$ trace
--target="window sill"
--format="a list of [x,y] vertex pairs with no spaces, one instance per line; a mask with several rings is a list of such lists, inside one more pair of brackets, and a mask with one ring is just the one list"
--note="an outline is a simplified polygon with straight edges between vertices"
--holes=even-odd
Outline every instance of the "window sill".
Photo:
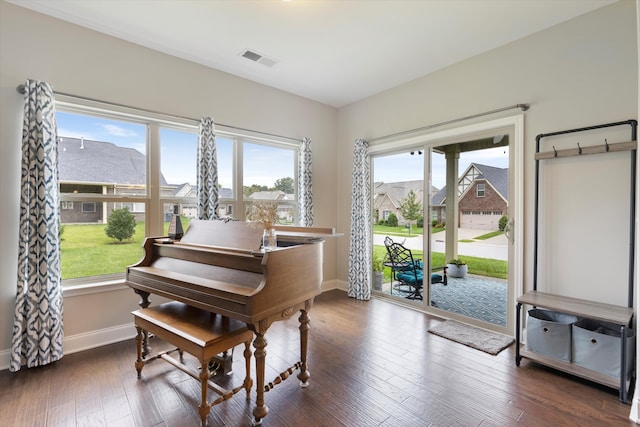
[[98,293],[108,292],[129,289],[129,287],[124,284],[124,277],[115,279],[91,282],[77,283],[67,285],[63,285],[63,297],[66,298]]

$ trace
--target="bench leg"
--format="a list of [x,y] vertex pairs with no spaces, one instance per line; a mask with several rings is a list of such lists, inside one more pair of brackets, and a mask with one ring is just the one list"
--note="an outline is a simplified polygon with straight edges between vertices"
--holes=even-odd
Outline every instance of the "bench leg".
[[245,344],[245,349],[243,354],[245,359],[245,375],[244,386],[246,393],[246,398],[248,402],[251,397],[251,390],[253,383],[251,376],[251,354],[252,356],[251,347],[251,341],[247,341]]
[[199,413],[201,417],[203,427],[207,426],[206,425],[206,419],[211,409],[211,405],[207,403],[208,383],[209,377],[208,362],[201,362],[201,368],[199,376],[201,383],[201,403],[199,407]]

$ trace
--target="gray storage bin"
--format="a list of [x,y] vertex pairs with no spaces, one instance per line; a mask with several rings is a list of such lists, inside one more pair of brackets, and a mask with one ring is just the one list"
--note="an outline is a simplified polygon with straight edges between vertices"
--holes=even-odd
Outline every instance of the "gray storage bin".
[[[620,378],[621,354],[621,334],[619,325],[587,319],[583,319],[574,324],[572,334],[573,362],[578,365],[615,378]],[[630,373],[634,362],[635,346],[635,335],[633,330],[627,329],[627,359],[626,374]]]
[[531,351],[567,361],[571,361],[571,324],[579,319],[575,316],[548,310],[536,309],[532,309],[528,311],[528,316],[526,326],[526,347]]

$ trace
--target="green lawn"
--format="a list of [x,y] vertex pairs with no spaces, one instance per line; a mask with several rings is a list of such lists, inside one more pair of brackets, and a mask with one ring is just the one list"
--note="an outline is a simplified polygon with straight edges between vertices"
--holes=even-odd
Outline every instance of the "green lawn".
[[[466,256],[457,257],[467,261],[468,269],[469,273],[483,276],[507,279],[507,268],[508,264],[506,261]],[[445,266],[445,257],[444,253],[432,252],[431,263],[432,267]],[[386,248],[383,246],[374,245],[373,257],[379,256],[383,258],[386,256]],[[423,259],[423,252],[418,250],[411,250],[414,258]],[[384,280],[389,281],[391,276],[391,272],[389,267],[384,269]]]
[[[145,223],[139,222],[136,226],[136,232],[130,241],[119,243],[108,237],[104,231],[107,224],[66,224],[62,235],[61,248],[62,279],[68,279],[126,272],[126,267],[139,261],[143,255],[142,244],[144,240]],[[469,266],[469,273],[492,277],[507,278],[507,262],[496,260],[472,257],[462,256]],[[396,236],[408,236],[407,230],[403,227],[391,227],[375,226],[375,231]],[[432,266],[441,266],[445,264],[444,254],[435,252],[432,255]],[[386,251],[385,246],[374,246],[374,256],[385,257]],[[189,218],[181,217],[184,231],[188,228]],[[385,267],[385,279],[390,280],[390,269]],[[422,229],[412,228],[412,235],[422,233]],[[412,251],[415,257],[422,258],[422,251]],[[167,221],[164,225],[164,234],[167,234],[169,224]]]
[[[61,244],[61,254],[62,280],[69,279],[126,272],[126,267],[139,261],[143,255],[142,244],[144,240],[145,226],[144,222],[138,222],[135,228],[135,233],[131,240],[119,243],[105,235],[106,224],[65,224]],[[184,230],[188,227],[189,219],[182,216],[181,220]],[[164,234],[167,234],[169,224],[167,221],[164,225]]]
[[[409,229],[405,226],[392,227],[384,225],[375,224],[372,231],[376,234],[384,234],[392,236],[409,237]],[[415,236],[422,235],[424,231],[423,227],[418,227],[412,224],[411,229],[411,236]],[[444,228],[432,228],[431,230],[432,234],[434,234],[444,230]]]
[[[458,257],[467,261],[469,273],[479,275],[504,279],[507,279],[507,261],[489,259],[467,256]],[[376,234],[383,234],[392,236],[409,237],[408,229],[404,227],[391,227],[380,225],[374,225],[373,232]],[[445,265],[445,257],[444,253],[432,252],[431,265],[435,267]],[[383,246],[374,246],[373,257],[378,256],[384,258],[386,255],[386,248]],[[501,231],[495,231],[476,237],[470,241],[487,239],[504,233]],[[422,235],[424,229],[412,226],[411,232],[411,236],[418,235]],[[384,273],[384,277],[385,281],[390,280],[390,268],[385,268]],[[422,251],[412,250],[414,257],[422,259],[423,255]],[[443,231],[445,228],[432,228],[431,233],[434,234]]]

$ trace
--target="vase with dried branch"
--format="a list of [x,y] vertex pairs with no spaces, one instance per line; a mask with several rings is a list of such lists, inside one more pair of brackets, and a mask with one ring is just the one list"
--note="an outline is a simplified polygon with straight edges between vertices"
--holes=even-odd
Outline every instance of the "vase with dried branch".
[[253,223],[258,224],[263,227],[263,250],[270,250],[277,247],[277,241],[276,232],[274,227],[277,222],[277,205],[274,203],[260,201],[252,204],[247,218]]

